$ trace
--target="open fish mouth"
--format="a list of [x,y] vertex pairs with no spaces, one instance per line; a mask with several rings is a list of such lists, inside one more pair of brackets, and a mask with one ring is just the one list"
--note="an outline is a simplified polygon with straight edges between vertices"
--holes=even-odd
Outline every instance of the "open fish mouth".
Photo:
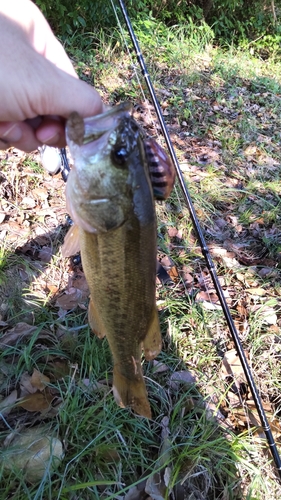
[[76,112],[72,113],[67,123],[67,135],[69,140],[80,146],[83,146],[103,138],[104,135],[117,127],[120,117],[125,115],[130,116],[132,115],[132,107],[131,103],[125,102],[114,108],[112,108],[105,113],[91,117],[83,119]]

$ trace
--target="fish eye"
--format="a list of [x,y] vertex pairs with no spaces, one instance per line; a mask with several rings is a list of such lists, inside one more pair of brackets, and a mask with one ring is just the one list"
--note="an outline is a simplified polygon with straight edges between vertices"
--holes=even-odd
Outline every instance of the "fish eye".
[[125,166],[128,156],[127,150],[123,147],[118,147],[112,151],[111,156],[113,162],[116,166],[123,167]]

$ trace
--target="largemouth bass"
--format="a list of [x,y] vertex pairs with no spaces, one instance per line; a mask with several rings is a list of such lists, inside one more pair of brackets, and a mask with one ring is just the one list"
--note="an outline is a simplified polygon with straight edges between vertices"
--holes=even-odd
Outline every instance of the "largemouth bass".
[[124,103],[101,115],[83,120],[76,112],[71,115],[66,126],[67,141],[74,163],[67,182],[66,192],[67,208],[77,228],[71,229],[66,238],[63,250],[64,255],[70,255],[76,247],[75,238],[78,236],[83,268],[90,290],[90,299],[88,317],[91,329],[101,338],[106,336],[113,358],[113,393],[118,404],[123,407],[130,406],[136,413],[151,418],[151,412],[141,366],[141,358],[142,348],[147,361],[155,358],[161,349],[161,336],[155,298],[156,262],[156,220],[153,194],[146,155],[139,128],[132,116],[129,103]]

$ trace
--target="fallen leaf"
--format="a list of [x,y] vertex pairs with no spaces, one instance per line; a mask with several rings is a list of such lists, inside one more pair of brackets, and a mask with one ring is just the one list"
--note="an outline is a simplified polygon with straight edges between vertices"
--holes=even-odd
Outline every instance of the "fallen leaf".
[[56,302],[56,306],[59,307],[64,310],[68,310],[76,308],[79,304],[87,299],[87,295],[77,288],[71,287],[69,290],[59,297],[58,297]]
[[50,404],[54,398],[54,395],[50,393],[49,389],[47,388],[42,392],[37,391],[36,393],[26,395],[25,397],[18,402],[18,405],[25,409],[26,410],[32,412],[41,412],[46,409],[49,408]]
[[250,294],[253,295],[263,296],[267,294],[267,291],[261,288],[248,288],[250,289],[246,289],[245,292]]
[[146,480],[145,482],[145,480],[141,482],[129,489],[124,498],[124,500],[145,500],[147,499],[147,495],[145,491]]
[[162,373],[168,371],[169,371],[169,367],[165,364],[156,360],[153,360],[153,372],[154,374],[158,373]]
[[14,470],[19,470],[24,472],[26,480],[32,483],[40,481],[46,473],[50,476],[60,463],[64,455],[61,441],[57,438],[48,434],[44,436],[44,428],[40,426],[22,430],[20,434],[16,434],[8,446],[2,450],[2,461],[5,469]]
[[29,372],[24,372],[22,375],[20,380],[21,396],[28,394],[32,394],[36,392],[37,390],[37,388],[35,388],[31,381],[31,376],[27,373]]
[[36,199],[45,200],[49,197],[48,192],[46,189],[38,188],[33,188],[32,190],[32,194]]
[[44,329],[40,330],[37,326],[32,326],[24,322],[19,322],[16,326],[5,332],[5,334],[0,337],[0,349],[6,348],[8,346],[13,346],[17,344],[21,339],[28,337],[32,337],[37,331],[37,339],[48,339],[53,338],[53,334]]
[[[226,377],[230,375],[234,375],[238,378],[242,378],[246,382],[244,372],[240,360],[235,349],[231,349],[226,352],[223,359],[222,373],[223,377]],[[246,359],[248,360],[249,356],[247,351],[244,351]]]
[[7,416],[14,407],[15,403],[17,402],[18,396],[18,392],[17,390],[13,390],[9,395],[1,401],[0,402],[0,409],[1,413],[3,416]]
[[47,246],[44,246],[39,250],[38,254],[38,258],[43,262],[48,263],[51,261],[53,253],[52,248]]
[[162,441],[159,452],[159,456],[156,462],[155,466],[156,468],[163,467],[159,472],[159,470],[150,476],[147,480],[145,489],[146,493],[150,496],[152,500],[165,500],[169,496],[169,492],[168,487],[170,482],[171,470],[169,466],[171,451],[171,442],[169,438],[170,433],[169,424],[169,419],[166,415],[161,421],[161,437]]
[[276,271],[274,268],[270,267],[266,267],[262,268],[257,271],[260,277],[263,278],[267,277],[272,273]]
[[36,205],[36,201],[31,197],[23,197],[21,203],[22,207],[25,208],[34,208]]
[[164,285],[165,284],[173,284],[173,281],[168,273],[164,267],[157,261],[157,272],[156,270],[158,280]]
[[6,214],[7,213],[1,212],[0,213],[0,224],[5,220]]
[[196,301],[205,301],[215,303],[219,303],[219,301],[218,296],[214,293],[210,292],[200,291],[196,296]]
[[35,369],[34,369],[33,373],[31,377],[31,382],[32,386],[41,391],[43,391],[48,383],[50,382],[50,379],[39,371]]
[[169,382],[169,383],[172,389],[177,390],[180,386],[182,384],[186,384],[190,385],[191,384],[195,384],[196,380],[192,373],[186,370],[187,371],[182,371],[174,372],[171,376]]
[[58,292],[59,288],[59,287],[55,285],[47,284],[46,287],[49,292],[53,295],[54,295]]
[[252,312],[254,312],[258,314],[260,320],[267,324],[274,325],[277,323],[277,315],[275,311],[272,307],[263,305],[255,305],[250,308]]

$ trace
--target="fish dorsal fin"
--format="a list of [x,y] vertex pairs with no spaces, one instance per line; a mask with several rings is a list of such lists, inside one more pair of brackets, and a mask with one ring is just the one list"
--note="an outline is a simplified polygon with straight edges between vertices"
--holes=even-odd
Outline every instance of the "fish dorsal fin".
[[64,242],[61,249],[63,257],[69,257],[76,254],[76,253],[80,251],[79,229],[79,227],[75,224],[71,226],[65,237]]

